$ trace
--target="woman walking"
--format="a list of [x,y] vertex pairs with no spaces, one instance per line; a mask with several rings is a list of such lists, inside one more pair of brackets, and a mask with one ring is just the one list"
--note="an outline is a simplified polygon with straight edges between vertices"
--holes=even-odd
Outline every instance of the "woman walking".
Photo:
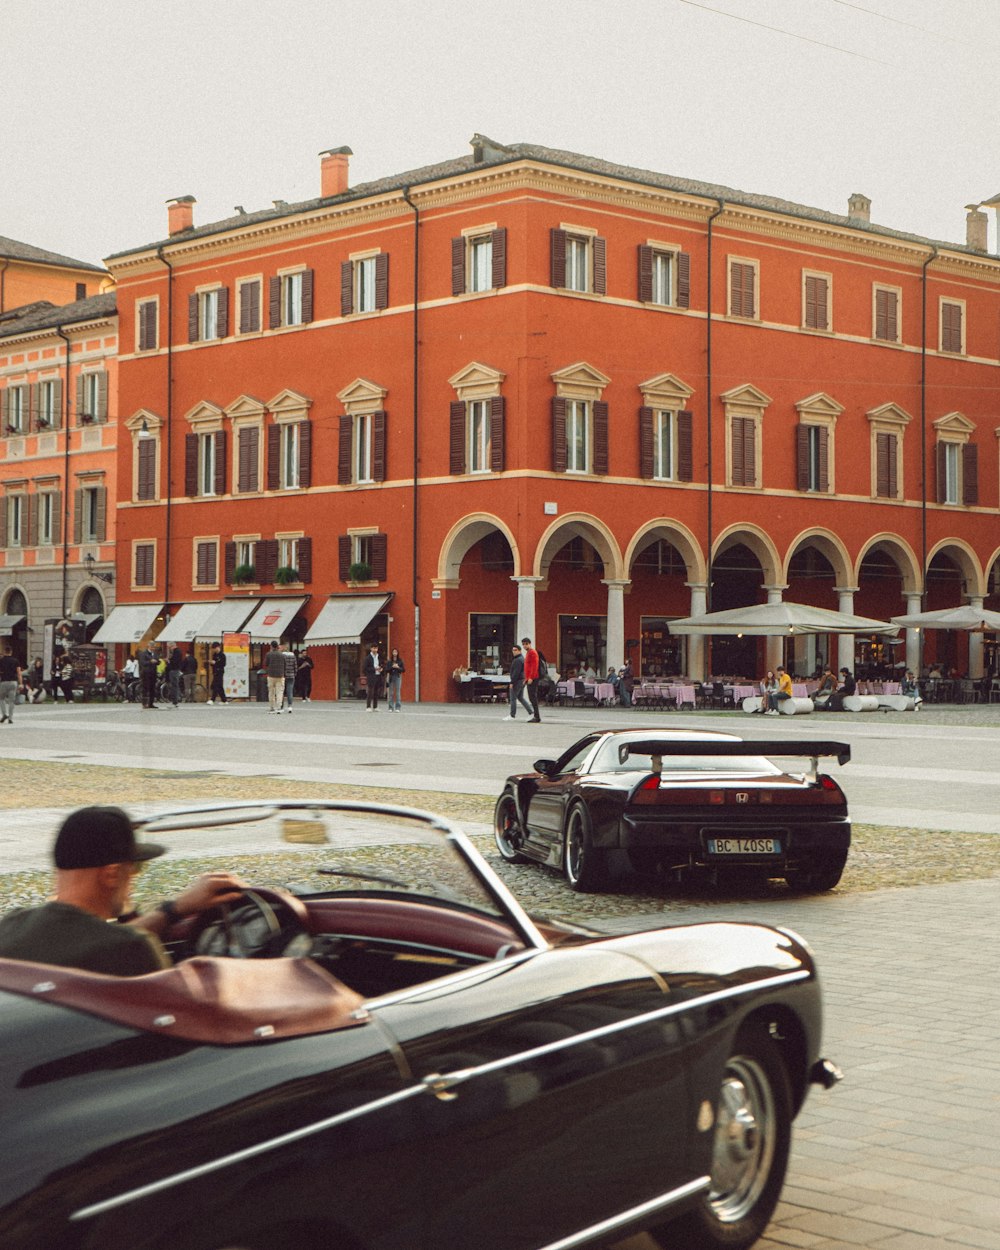
[[388,684],[387,694],[388,706],[389,711],[401,711],[400,694],[402,676],[405,671],[405,665],[397,649],[393,647],[386,667]]

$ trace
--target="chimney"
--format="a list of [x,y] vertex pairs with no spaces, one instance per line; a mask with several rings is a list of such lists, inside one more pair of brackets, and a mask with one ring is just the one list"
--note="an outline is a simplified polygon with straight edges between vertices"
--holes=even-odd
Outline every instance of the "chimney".
[[860,193],[854,193],[849,197],[848,208],[848,216],[852,219],[865,222],[870,223],[871,199]]
[[349,159],[353,154],[352,149],[348,146],[341,147],[321,152],[321,197],[326,198],[341,195],[348,190]]
[[193,207],[196,202],[195,197],[187,195],[168,200],[168,235],[173,235],[193,228]]
[[979,205],[967,205],[966,230],[966,242],[968,247],[984,253],[988,251],[988,217]]

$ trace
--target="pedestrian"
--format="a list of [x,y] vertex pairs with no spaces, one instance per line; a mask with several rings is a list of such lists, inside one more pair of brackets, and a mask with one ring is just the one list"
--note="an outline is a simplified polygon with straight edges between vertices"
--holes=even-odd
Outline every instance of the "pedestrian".
[[405,671],[405,665],[397,648],[393,648],[386,666],[387,684],[387,704],[390,711],[401,711],[400,695],[402,675]]
[[156,706],[155,694],[158,675],[158,657],[156,651],[150,643],[140,651],[138,658],[143,708],[147,710],[153,710]]
[[21,685],[22,673],[20,666],[13,654],[10,644],[4,647],[3,653],[0,657],[0,723],[13,723],[13,711],[16,704],[17,694]]
[[211,681],[209,704],[217,703],[226,704],[225,683],[226,656],[220,642],[216,641],[211,644],[211,657],[210,661],[212,674]]
[[297,659],[291,648],[290,644],[286,641],[283,656],[285,667],[285,678],[282,707],[287,703],[287,712],[291,715],[293,697],[297,668]]
[[635,680],[630,657],[620,671],[618,687],[619,702],[623,706],[630,707],[633,703],[633,695]]
[[540,723],[538,696],[539,659],[537,650],[531,645],[531,638],[524,637],[521,644],[524,651],[524,678],[532,713],[527,723]]
[[198,662],[192,642],[188,654],[183,657],[181,668],[184,694],[184,701],[190,703],[194,701],[194,689],[198,671]]
[[167,663],[167,670],[169,697],[172,705],[175,709],[181,700],[181,695],[183,675],[183,665],[184,657],[179,646],[175,644],[170,653]]
[[299,696],[304,702],[311,702],[312,676],[314,663],[306,647],[302,647],[299,653],[297,665],[297,688]]
[[25,683],[29,691],[28,699],[32,703],[43,702],[47,694],[44,678],[44,665],[41,657],[37,657],[25,676]]
[[512,647],[512,655],[509,673],[510,682],[509,693],[509,714],[503,720],[512,721],[516,719],[516,714],[518,703],[522,706],[530,718],[533,714],[533,709],[530,703],[525,698],[524,656],[520,646],[515,643]]
[[12,911],[0,921],[0,957],[33,961],[118,976],[141,975],[171,967],[159,938],[173,922],[235,900],[245,890],[244,882],[227,871],[203,874],[175,898],[161,903],[149,913],[124,920],[131,907],[130,897],[135,874],[144,862],[163,854],[166,848],[151,842],[137,842],[127,813],[116,807],[87,807],[76,810],[64,819],[54,846],[55,896],[42,905]]
[[264,670],[267,682],[269,703],[269,714],[280,714],[284,695],[285,673],[285,664],[284,655],[279,649],[278,642],[272,640],[264,662]]
[[366,711],[377,711],[380,688],[382,680],[382,665],[379,653],[379,647],[377,642],[372,644],[365,659],[363,667],[363,674],[366,680]]

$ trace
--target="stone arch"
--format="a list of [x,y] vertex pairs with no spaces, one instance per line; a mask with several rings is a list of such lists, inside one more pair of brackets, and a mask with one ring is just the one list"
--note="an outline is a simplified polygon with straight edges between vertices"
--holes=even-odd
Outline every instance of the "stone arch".
[[858,553],[853,572],[853,585],[860,584],[861,569],[864,559],[875,546],[881,546],[888,553],[899,570],[902,580],[904,594],[921,593],[921,579],[919,561],[909,544],[898,535],[884,532],[870,538]]
[[[998,546],[989,557],[984,567],[984,576],[986,580],[987,592],[989,589],[989,578],[991,572],[1000,560],[1000,546]],[[998,567],[996,583],[998,589],[993,593],[1000,593],[1000,567]]]
[[578,537],[586,539],[595,549],[603,562],[605,579],[623,580],[625,576],[625,568],[618,542],[610,530],[602,521],[590,514],[580,512],[567,514],[554,520],[542,535],[537,545],[534,560],[533,574],[544,582],[554,555],[572,538]]
[[635,559],[651,538],[662,539],[674,546],[686,563],[687,581],[703,584],[707,578],[707,564],[700,545],[692,532],[680,522],[672,518],[660,517],[648,521],[635,533],[629,543],[624,556],[625,575],[629,576]]
[[757,558],[761,566],[764,584],[775,586],[781,584],[782,562],[774,543],[768,534],[757,526],[744,522],[730,526],[720,534],[716,540],[712,556],[713,562],[728,549],[739,544],[749,549]]
[[514,567],[514,576],[520,575],[521,560],[515,537],[507,525],[497,516],[484,512],[468,514],[456,522],[449,531],[442,543],[439,555],[437,577],[433,581],[434,588],[457,588],[460,583],[460,570],[462,562],[471,548],[491,532],[498,531],[504,535],[512,552]]
[[801,548],[808,546],[815,547],[828,560],[834,571],[836,586],[848,586],[852,584],[853,569],[849,554],[843,542],[833,531],[820,527],[815,527],[800,532],[788,546],[783,564],[781,580],[786,584],[789,580],[789,571],[792,559]]
[[959,568],[965,583],[965,594],[970,597],[985,597],[987,589],[986,575],[973,548],[962,539],[952,537],[941,540],[928,551],[927,558],[928,569],[936,555],[947,554]]

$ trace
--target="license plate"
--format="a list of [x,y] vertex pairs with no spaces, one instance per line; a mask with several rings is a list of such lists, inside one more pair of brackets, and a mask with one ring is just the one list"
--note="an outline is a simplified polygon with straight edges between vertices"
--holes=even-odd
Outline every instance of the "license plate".
[[781,845],[779,840],[774,838],[708,838],[707,843],[707,849],[710,854],[727,855],[775,855],[781,853]]

